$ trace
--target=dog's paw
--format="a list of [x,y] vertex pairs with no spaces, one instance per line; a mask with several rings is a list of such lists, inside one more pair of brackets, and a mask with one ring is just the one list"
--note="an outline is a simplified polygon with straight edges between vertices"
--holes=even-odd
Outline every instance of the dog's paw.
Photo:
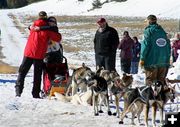
[[124,122],[123,121],[119,121],[119,124],[124,124]]
[[99,116],[99,114],[97,113],[95,113],[94,116]]
[[116,116],[118,114],[115,112],[111,115]]
[[105,113],[101,110],[99,110],[99,113]]
[[108,115],[112,115],[112,112],[110,111],[108,111]]

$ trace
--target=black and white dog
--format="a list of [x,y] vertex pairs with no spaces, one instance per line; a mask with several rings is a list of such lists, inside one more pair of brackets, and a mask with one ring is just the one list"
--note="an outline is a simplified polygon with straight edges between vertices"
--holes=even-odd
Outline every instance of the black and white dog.
[[[92,78],[90,83],[89,84],[90,88],[91,86],[92,94],[93,101],[94,115],[96,116],[100,114],[98,113],[103,113],[102,109],[101,105],[102,106],[104,102],[105,102],[105,103],[107,107],[108,116],[109,115],[111,115],[112,114],[110,110],[109,102],[108,89],[107,81],[104,78],[97,75],[94,75]],[[99,104],[100,110],[98,107]]]

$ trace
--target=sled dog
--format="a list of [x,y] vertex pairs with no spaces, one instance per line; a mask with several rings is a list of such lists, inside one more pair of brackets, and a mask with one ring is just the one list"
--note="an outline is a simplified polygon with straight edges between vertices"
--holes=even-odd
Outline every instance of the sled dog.
[[[108,115],[111,115],[112,114],[110,110],[109,102],[108,89],[107,81],[104,78],[97,75],[94,75],[92,78],[91,83],[89,84],[91,88],[92,92],[93,101],[94,115],[97,116],[100,114],[98,113],[103,113],[102,109],[101,105],[102,107],[103,102],[105,102],[105,105],[106,103]],[[100,108],[100,109],[99,111],[98,104]]]
[[110,91],[115,97],[116,112],[114,113],[113,114],[113,115],[117,115],[118,119],[120,115],[119,106],[119,102],[120,98],[121,98],[128,87],[130,87],[133,81],[133,79],[132,75],[131,75],[124,73],[121,79],[120,76],[114,78],[113,80],[113,84],[110,89]]
[[123,96],[124,98],[124,109],[121,116],[120,124],[123,124],[123,120],[125,116],[128,112],[131,112],[132,114],[132,118],[131,123],[134,124],[134,116],[137,115],[139,123],[140,123],[140,114],[142,111],[144,106],[145,112],[145,125],[148,126],[148,115],[150,107],[152,107],[152,123],[153,127],[157,126],[156,125],[155,122],[155,118],[157,110],[158,107],[160,110],[160,121],[163,126],[163,110],[164,106],[170,98],[171,102],[172,101],[174,100],[175,96],[174,97],[175,92],[174,88],[168,87],[169,88],[165,88],[163,87],[161,82],[159,81],[157,81],[157,82],[150,86],[145,86],[137,88],[132,89],[128,89]]
[[78,104],[86,106],[91,105],[92,95],[92,90],[87,90],[86,92],[82,93],[76,93],[75,95],[71,96],[66,96],[57,92],[53,93],[55,94],[55,98],[57,98],[57,100],[64,102],[70,102],[76,105],[78,105]]
[[71,83],[68,88],[66,92],[66,94],[67,96],[70,92],[71,90],[71,94],[72,96],[76,94],[78,91],[79,89],[82,92],[86,92],[87,90],[88,82],[90,78],[91,80],[92,75],[94,75],[94,74],[90,68],[88,67],[83,63],[82,65],[83,66],[76,69],[75,68],[72,75],[72,79]]

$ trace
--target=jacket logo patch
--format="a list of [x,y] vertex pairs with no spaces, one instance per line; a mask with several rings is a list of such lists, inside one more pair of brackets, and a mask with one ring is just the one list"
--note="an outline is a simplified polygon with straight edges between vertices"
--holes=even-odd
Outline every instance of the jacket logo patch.
[[156,44],[160,47],[164,47],[167,43],[167,42],[164,38],[160,38],[156,40]]

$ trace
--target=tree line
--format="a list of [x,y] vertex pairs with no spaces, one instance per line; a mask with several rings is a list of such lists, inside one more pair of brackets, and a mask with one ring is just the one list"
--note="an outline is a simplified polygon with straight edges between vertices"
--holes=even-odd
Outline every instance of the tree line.
[[[13,8],[17,8],[22,7],[35,2],[42,1],[44,0],[0,0],[0,7],[1,9],[5,8],[3,9],[7,8],[9,9]],[[102,5],[106,3],[115,1],[118,2],[123,2],[128,0],[107,0],[102,3],[101,2],[100,0],[94,0],[92,4],[94,9],[97,8],[101,8]],[[77,0],[80,1],[85,1],[83,0]]]
[[35,2],[41,1],[43,0],[0,0],[0,8],[2,9],[6,9],[17,8],[22,7]]

